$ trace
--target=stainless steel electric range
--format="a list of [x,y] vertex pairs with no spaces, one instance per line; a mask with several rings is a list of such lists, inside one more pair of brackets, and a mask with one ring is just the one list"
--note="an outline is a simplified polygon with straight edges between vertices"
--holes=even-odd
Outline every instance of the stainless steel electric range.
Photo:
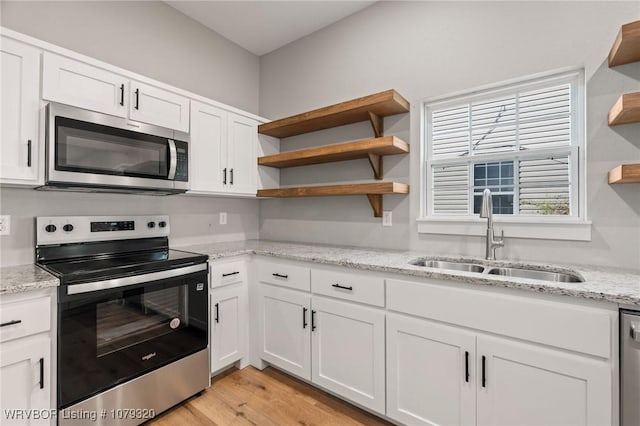
[[60,425],[87,423],[87,416],[96,417],[94,424],[123,425],[137,424],[197,393],[209,386],[208,323],[208,269],[206,256],[168,248],[169,220],[167,216],[104,217],[39,217],[36,221],[36,263],[59,278],[57,356],[57,401]]

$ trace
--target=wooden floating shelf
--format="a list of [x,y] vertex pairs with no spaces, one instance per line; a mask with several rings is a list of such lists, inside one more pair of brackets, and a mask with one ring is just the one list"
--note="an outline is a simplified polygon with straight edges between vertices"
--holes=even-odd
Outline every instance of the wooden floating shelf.
[[314,186],[295,187],[257,190],[257,197],[289,198],[294,197],[340,196],[351,195],[367,195],[374,212],[374,217],[382,217],[383,204],[382,199],[382,195],[397,194],[405,194],[409,193],[409,185],[407,184],[392,182],[377,182],[373,183]]
[[622,26],[614,42],[608,58],[609,67],[613,67],[638,61],[640,61],[640,21],[636,21]]
[[333,105],[263,124],[258,127],[258,133],[280,138],[284,138],[325,129],[365,121],[371,121],[376,136],[382,136],[382,117],[409,112],[409,102],[393,89],[382,92]]
[[364,158],[368,158],[373,169],[376,179],[382,179],[382,156],[409,153],[409,144],[394,136],[383,137],[347,142],[343,143],[281,153],[258,158],[259,165],[281,168],[292,167]]
[[608,176],[608,180],[609,184],[636,183],[640,183],[640,164],[623,164],[609,171]]
[[623,124],[636,123],[640,122],[640,92],[634,92],[636,93],[623,94],[609,111],[608,122],[610,126]]

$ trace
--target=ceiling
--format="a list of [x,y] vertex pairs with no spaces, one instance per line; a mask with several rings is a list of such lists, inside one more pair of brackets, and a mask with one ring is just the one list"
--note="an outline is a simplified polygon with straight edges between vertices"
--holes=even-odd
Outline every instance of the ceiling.
[[375,3],[375,1],[311,1],[304,0],[292,1],[165,1],[169,5],[253,53],[260,56],[323,28]]

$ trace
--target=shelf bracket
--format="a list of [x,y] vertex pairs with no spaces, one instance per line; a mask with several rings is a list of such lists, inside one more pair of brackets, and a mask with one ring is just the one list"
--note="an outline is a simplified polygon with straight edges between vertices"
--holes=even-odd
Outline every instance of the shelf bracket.
[[373,128],[374,134],[377,137],[382,137],[384,132],[384,127],[383,118],[372,112],[368,112],[370,122]]
[[374,212],[374,217],[382,217],[383,211],[383,195],[379,194],[367,194],[367,196],[372,207]]
[[370,164],[374,172],[374,178],[380,181],[383,177],[383,156],[378,154],[368,153],[368,159]]

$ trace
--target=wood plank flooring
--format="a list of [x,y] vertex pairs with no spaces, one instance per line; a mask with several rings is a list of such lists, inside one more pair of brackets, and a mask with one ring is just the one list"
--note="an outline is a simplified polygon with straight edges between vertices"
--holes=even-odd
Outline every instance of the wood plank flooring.
[[389,425],[389,423],[275,369],[270,368],[260,371],[252,367],[248,367],[242,370],[233,369],[213,379],[212,386],[201,395],[196,396],[145,424],[154,426],[183,425],[193,426],[206,425],[230,426],[243,425],[277,426],[292,425],[308,426],[315,425],[355,426],[360,425],[375,426]]

